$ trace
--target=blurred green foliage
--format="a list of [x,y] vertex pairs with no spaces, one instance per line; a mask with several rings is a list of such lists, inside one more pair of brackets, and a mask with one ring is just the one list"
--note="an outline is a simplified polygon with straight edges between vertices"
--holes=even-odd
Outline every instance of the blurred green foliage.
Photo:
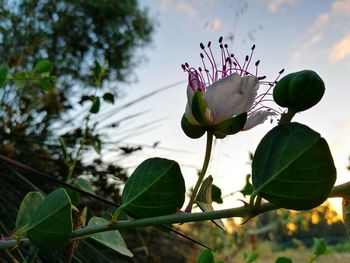
[[[83,117],[76,119],[76,109],[86,102],[91,103],[92,92],[96,84],[92,70],[95,61],[99,61],[109,69],[98,75],[101,94],[108,93],[107,101],[118,94],[117,84],[133,80],[133,70],[144,58],[137,54],[150,43],[154,24],[147,11],[140,7],[137,0],[107,1],[76,0],[78,1],[57,0],[0,0],[0,132],[0,151],[2,155],[21,162],[55,177],[60,180],[64,180],[68,172],[66,161],[74,152],[83,136]],[[33,190],[48,192],[55,186],[31,173],[16,170],[0,161],[0,194],[7,197],[0,204],[0,233],[7,236],[13,228],[20,203],[26,193]],[[122,184],[127,178],[126,171],[117,164],[104,164],[100,158],[88,163],[84,163],[80,154],[73,177],[83,174],[91,175],[94,186],[99,194],[119,202],[119,185],[108,184],[110,177],[118,178]],[[100,150],[102,137],[94,129],[96,122],[87,128],[86,141]],[[48,74],[58,77],[55,81],[32,82],[28,77],[34,74]],[[14,251],[14,254],[23,260],[37,253],[30,248],[23,251]],[[40,259],[49,263],[51,258],[62,254],[60,250],[57,254],[40,253]],[[84,262],[92,257],[84,252],[77,252],[74,257],[79,258]],[[90,207],[98,213],[106,207],[103,205],[95,205],[89,202]],[[60,135],[66,146],[66,156],[63,156],[61,146],[58,139]],[[87,250],[91,253],[100,251],[83,242],[79,247],[91,247]],[[6,76],[15,76],[16,82],[5,83]],[[83,146],[82,153],[88,152],[89,148]],[[95,261],[106,262],[104,256]]]

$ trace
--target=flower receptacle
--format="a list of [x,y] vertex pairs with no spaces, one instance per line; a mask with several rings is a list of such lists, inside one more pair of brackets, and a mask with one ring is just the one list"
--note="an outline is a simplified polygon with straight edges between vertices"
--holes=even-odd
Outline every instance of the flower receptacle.
[[185,114],[184,114],[181,120],[181,125],[182,129],[187,136],[193,139],[195,139],[199,138],[205,134],[206,130],[203,126],[193,124],[186,118]]
[[238,133],[238,132],[243,130],[245,124],[247,119],[247,113],[243,113],[241,114],[236,116],[229,119],[218,124],[213,127],[214,133],[214,135],[218,138],[223,138],[227,135],[232,135]]

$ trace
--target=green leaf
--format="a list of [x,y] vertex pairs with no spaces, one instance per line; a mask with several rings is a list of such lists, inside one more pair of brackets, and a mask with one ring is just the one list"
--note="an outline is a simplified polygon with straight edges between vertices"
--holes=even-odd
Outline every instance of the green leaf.
[[52,63],[48,60],[40,60],[35,66],[33,70],[33,72],[39,74],[43,74],[50,73],[52,71],[53,67]]
[[184,114],[181,121],[181,125],[182,129],[187,136],[193,139],[200,138],[206,131],[206,130],[203,126],[197,125],[195,125],[189,122],[185,115],[186,114]]
[[314,239],[314,242],[313,253],[315,256],[319,256],[325,254],[326,250],[327,250],[327,246],[324,240],[322,239]]
[[51,80],[48,78],[42,78],[41,80],[40,78],[38,82],[41,87],[46,91],[48,91],[51,85]]
[[245,259],[244,263],[251,263],[255,261],[258,257],[259,256],[258,252],[254,251],[250,256]]
[[[132,252],[128,249],[119,231],[117,230],[112,230],[114,231],[103,232],[90,235],[90,238],[104,245],[125,256],[132,257],[134,257],[133,256]],[[101,224],[105,224],[110,223],[109,221],[103,218],[97,217],[93,217],[88,221],[88,226],[96,225]]]
[[38,207],[34,216],[30,222],[27,232],[28,237],[32,243],[41,249],[46,250],[52,250],[62,248],[69,242],[73,228],[71,210],[71,202],[65,190],[61,188],[59,188],[48,195]]
[[264,136],[257,148],[252,165],[252,176],[255,193],[276,205],[288,209],[301,210],[314,208],[324,202],[327,198],[336,180],[336,171],[332,157],[327,142],[316,132],[304,125],[297,123],[286,123],[276,127]]
[[214,256],[211,250],[207,249],[203,250],[202,250],[198,257],[197,261],[195,262],[198,263],[215,263],[214,258]]
[[[214,211],[212,204],[212,182],[213,180],[212,176],[208,176],[202,183],[201,187],[198,193],[196,198],[196,202],[199,207],[203,212]],[[225,227],[221,219],[216,219],[211,221],[217,226],[223,230],[225,229]]]
[[242,190],[240,192],[244,197],[248,195],[248,196],[252,194],[254,190],[253,186],[250,181],[251,174],[247,174],[246,177],[246,183]]
[[217,203],[222,204],[223,202],[222,196],[222,192],[221,189],[217,186],[213,184],[212,185],[211,193],[212,197],[212,201]]
[[236,116],[229,119],[218,124],[213,127],[215,137],[222,138],[228,135],[232,135],[237,133],[242,130],[246,122],[247,117],[247,113],[243,113],[241,114]]
[[95,61],[94,64],[93,71],[94,77],[97,82],[99,82],[100,78],[101,80],[102,68],[98,61]]
[[72,205],[77,206],[79,204],[80,200],[80,196],[79,192],[73,189],[64,187],[64,188],[68,195],[71,201]]
[[98,136],[93,136],[95,137],[92,137],[91,141],[91,145],[92,145],[97,154],[101,154],[101,142]]
[[98,113],[100,109],[100,99],[97,95],[96,97],[95,95],[93,103],[90,109],[90,112],[94,114]]
[[75,181],[75,185],[79,188],[87,192],[94,194],[94,191],[92,187],[91,182],[83,177],[79,176]]
[[60,136],[59,138],[59,142],[61,147],[64,159],[66,161],[68,158],[67,148],[65,142],[64,143],[64,138]]
[[165,215],[174,213],[183,206],[185,195],[185,183],[178,163],[172,160],[160,158],[150,158],[141,163],[132,174],[125,184],[121,198],[122,202],[121,209],[125,209],[131,216],[146,217]]
[[284,257],[280,257],[276,259],[275,263],[292,263],[292,260],[290,258]]
[[22,201],[20,207],[16,220],[16,229],[18,229],[29,223],[32,219],[36,212],[39,206],[43,201],[44,200],[44,196],[39,192],[28,192]]
[[15,84],[18,88],[23,88],[27,82],[27,77],[28,77],[26,72],[17,72],[13,78],[13,80]]
[[0,88],[6,84],[7,80],[8,72],[9,72],[9,68],[7,66],[3,66],[1,67],[0,68]]
[[114,104],[114,95],[111,93],[108,92],[103,95],[103,100],[108,103]]

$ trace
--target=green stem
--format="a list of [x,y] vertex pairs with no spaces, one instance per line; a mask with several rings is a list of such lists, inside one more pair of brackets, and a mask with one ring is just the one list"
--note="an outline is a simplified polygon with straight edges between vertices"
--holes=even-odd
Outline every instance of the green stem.
[[[166,225],[180,223],[193,222],[225,218],[238,217],[249,217],[251,218],[259,214],[269,211],[279,208],[270,203],[264,203],[252,212],[250,208],[245,206],[236,208],[206,212],[192,213],[184,213],[153,217],[140,219],[119,221],[112,223],[89,226],[72,232],[71,239],[78,239],[83,238],[92,234],[114,230],[119,230],[140,227]],[[21,240],[11,239],[4,239],[0,240],[0,249],[8,249],[17,247],[19,245],[26,245],[30,244],[30,240],[27,238],[22,238]],[[330,197],[341,197],[345,195],[350,195],[350,181],[341,185],[335,186],[329,196]]]
[[288,109],[288,111],[284,113],[281,114],[281,117],[279,121],[279,124],[287,123],[291,122],[292,119],[296,113],[297,112],[291,109]]
[[193,191],[191,195],[190,200],[185,210],[185,212],[191,213],[190,212],[192,211],[192,207],[195,201],[200,187],[206,173],[209,163],[211,154],[213,139],[213,133],[209,131],[207,131],[207,137],[206,150],[204,159],[201,171]]
[[339,197],[348,196],[350,195],[350,182],[348,182],[334,187],[333,188],[331,192],[328,197],[331,198]]
[[75,169],[77,162],[78,159],[82,150],[82,148],[84,144],[84,138],[83,138],[80,144],[77,152],[75,157],[73,161],[69,166],[68,174],[66,179],[66,183],[71,183],[71,179]]
[[116,223],[117,221],[117,219],[120,213],[124,208],[123,206],[119,206],[115,211],[112,217],[111,221],[112,223]]
[[315,255],[311,257],[307,263],[311,263],[315,261],[316,258],[317,260],[318,256],[319,255]]
[[[245,217],[250,216],[248,207],[241,207],[235,208],[213,211],[208,212],[186,213],[181,213],[155,217],[131,220],[118,221],[112,225],[111,223],[89,226],[72,232],[71,239],[79,239],[88,236],[92,234],[114,230],[120,230],[139,227],[167,225],[179,223],[194,222],[201,221],[218,219],[222,218],[241,217]],[[11,248],[16,247],[18,244],[16,240],[11,239],[9,240],[0,240],[0,249]],[[276,209],[275,205],[268,203],[264,203],[258,210],[255,215],[268,211]],[[29,238],[23,238],[20,242],[20,244],[30,244]]]
[[90,119],[91,113],[89,112],[86,117],[85,127],[83,137],[80,142],[80,144],[75,157],[73,161],[69,166],[68,174],[66,179],[66,183],[71,183],[71,180],[76,166],[77,162],[87,138],[88,132],[88,127]]

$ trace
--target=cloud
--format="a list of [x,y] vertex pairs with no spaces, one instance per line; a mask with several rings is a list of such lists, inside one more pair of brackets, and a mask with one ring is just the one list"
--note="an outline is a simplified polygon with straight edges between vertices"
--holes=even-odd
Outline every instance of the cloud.
[[292,54],[293,59],[299,59],[304,55],[302,54],[306,53],[305,51],[309,50],[311,47],[321,42],[324,37],[324,34],[322,33],[318,33],[316,34],[311,36],[308,40],[304,42],[302,46]]
[[197,14],[197,12],[195,8],[189,3],[185,1],[178,1],[164,0],[160,0],[160,9],[164,11],[164,10],[171,11],[176,12],[174,13],[184,14],[190,17],[195,17]]
[[349,15],[350,13],[350,1],[348,0],[336,0],[332,5],[332,11],[339,14]]
[[205,28],[211,30],[215,30],[220,28],[221,26],[221,20],[219,19],[213,19],[215,20],[205,22],[203,26]]
[[211,29],[215,30],[216,29],[220,28],[221,24],[221,20],[220,19],[216,19],[212,21],[212,25]]
[[287,4],[292,5],[296,3],[298,1],[296,0],[268,0],[268,8],[270,11],[274,13],[282,11],[281,10],[281,6]]
[[196,16],[197,13],[194,7],[192,7],[189,3],[185,2],[178,2],[175,7],[178,12],[183,13],[189,16]]
[[329,58],[331,62],[337,62],[345,58],[350,56],[350,34],[348,34],[340,40],[340,41],[333,45],[329,54]]
[[329,13],[323,13],[319,15],[316,19],[313,24],[312,29],[317,29],[323,26],[328,23],[331,17],[331,14]]
[[293,59],[300,59],[306,56],[318,58],[328,59],[330,62],[335,63],[339,62],[350,56],[350,0],[333,0],[328,11],[321,13],[315,17],[313,22],[307,30],[306,28],[304,35],[295,51],[292,56]]

